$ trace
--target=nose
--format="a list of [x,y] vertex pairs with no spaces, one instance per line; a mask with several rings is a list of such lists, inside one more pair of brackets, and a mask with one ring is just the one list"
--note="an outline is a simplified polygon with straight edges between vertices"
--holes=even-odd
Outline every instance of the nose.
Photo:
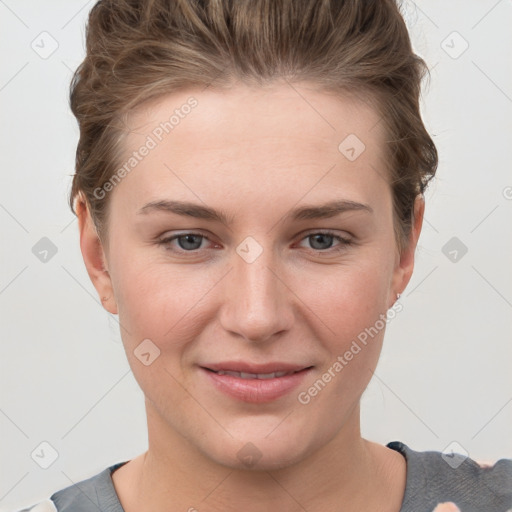
[[290,329],[294,320],[294,313],[292,299],[293,295],[287,285],[282,270],[282,265],[279,265],[271,249],[262,247],[262,252],[255,260],[245,259],[237,253],[233,254],[233,267],[224,281],[224,293],[220,316],[220,322],[225,330],[242,337],[247,341],[260,343],[274,338],[278,334]]

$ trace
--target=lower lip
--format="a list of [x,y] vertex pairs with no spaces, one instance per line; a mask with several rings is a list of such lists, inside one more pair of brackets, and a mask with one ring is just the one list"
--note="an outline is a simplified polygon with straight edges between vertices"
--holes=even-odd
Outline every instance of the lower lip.
[[254,403],[264,403],[273,401],[287,394],[297,387],[310,372],[312,368],[308,368],[292,374],[268,379],[244,379],[230,375],[222,375],[204,368],[201,368],[213,382],[217,389],[230,396],[245,402]]

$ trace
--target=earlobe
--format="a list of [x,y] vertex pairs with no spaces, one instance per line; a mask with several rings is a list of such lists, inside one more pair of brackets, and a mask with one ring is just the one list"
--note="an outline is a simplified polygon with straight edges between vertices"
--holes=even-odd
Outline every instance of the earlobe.
[[103,247],[93,222],[87,203],[83,198],[79,198],[76,202],[75,210],[78,218],[80,238],[80,246],[85,265],[89,276],[101,300],[103,307],[112,314],[117,314],[117,304],[116,304],[110,275],[107,268],[107,261]]

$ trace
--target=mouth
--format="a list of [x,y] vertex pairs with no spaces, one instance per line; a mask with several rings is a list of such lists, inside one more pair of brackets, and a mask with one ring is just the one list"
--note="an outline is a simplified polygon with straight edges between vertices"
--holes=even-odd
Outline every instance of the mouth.
[[293,365],[282,363],[275,363],[264,365],[253,365],[237,362],[239,363],[226,363],[214,364],[199,367],[203,373],[215,387],[215,389],[232,398],[249,403],[265,403],[273,401],[288,394],[301,383],[306,376],[312,371],[313,366]]
[[296,373],[303,370],[300,370],[292,372],[280,371],[268,373],[253,373],[224,370],[214,371],[216,370],[209,370],[219,375],[229,375],[240,378],[245,379],[259,379],[264,380],[282,377]]

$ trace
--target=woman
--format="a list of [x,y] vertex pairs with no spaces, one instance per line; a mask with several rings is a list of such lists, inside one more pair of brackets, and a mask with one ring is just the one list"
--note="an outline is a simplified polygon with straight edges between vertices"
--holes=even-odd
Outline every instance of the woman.
[[359,402],[378,362],[387,319],[400,308],[399,297],[410,280],[425,207],[423,193],[437,166],[437,149],[424,127],[419,110],[420,83],[427,66],[412,51],[407,30],[394,0],[280,1],[111,0],[98,2],[89,14],[86,58],[75,74],[71,89],[71,107],[81,127],[70,206],[78,215],[81,248],[87,270],[107,312],[118,314],[128,362],[146,398],[149,446],[144,454],[112,466],[88,480],[53,494],[45,506],[57,511],[159,511],[374,510],[392,512],[448,510],[503,512],[512,508],[512,461],[503,459],[487,469],[468,458],[450,466],[439,452],[416,452],[399,441],[383,446],[360,437]]

